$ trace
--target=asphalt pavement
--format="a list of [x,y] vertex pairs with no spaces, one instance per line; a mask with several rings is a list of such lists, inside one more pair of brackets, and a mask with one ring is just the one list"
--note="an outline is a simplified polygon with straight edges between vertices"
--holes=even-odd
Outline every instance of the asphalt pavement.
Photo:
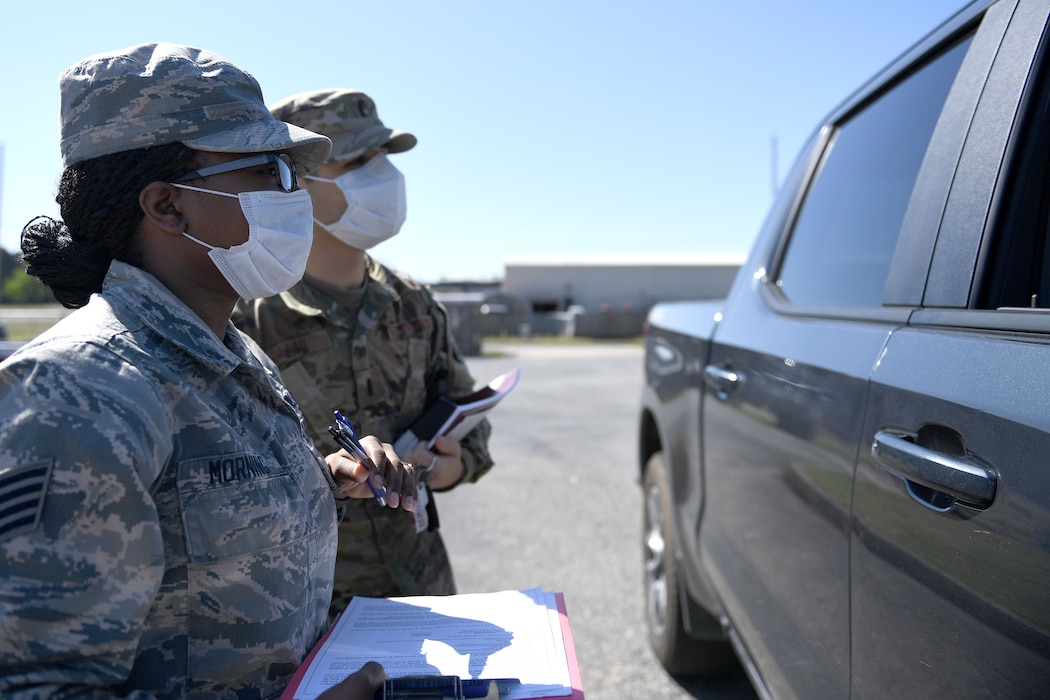
[[643,379],[642,347],[634,344],[550,344],[513,342],[484,345],[485,355],[467,359],[478,386],[515,367],[522,371],[517,388],[490,413],[494,431],[489,444],[497,465],[478,482],[436,496],[442,530],[453,564],[460,593],[540,588],[564,592],[587,700],[656,699],[753,700],[757,697],[741,669],[711,681],[670,677],[649,650],[645,626],[641,555],[641,491],[637,481],[637,416]]

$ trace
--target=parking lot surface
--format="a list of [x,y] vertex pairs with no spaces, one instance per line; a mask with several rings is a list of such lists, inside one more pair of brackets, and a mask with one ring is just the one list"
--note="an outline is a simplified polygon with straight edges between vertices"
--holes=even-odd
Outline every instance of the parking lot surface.
[[629,698],[739,700],[756,698],[742,670],[709,682],[670,678],[650,653],[644,619],[641,560],[641,492],[636,480],[636,414],[643,378],[641,345],[604,343],[552,345],[520,343],[485,344],[485,356],[469,358],[468,363],[479,386],[515,367],[522,369],[518,386],[491,414],[493,432],[490,445],[497,465],[480,481],[437,496],[443,536],[450,552],[460,592],[480,592],[541,587],[564,592],[587,699],[616,700]]

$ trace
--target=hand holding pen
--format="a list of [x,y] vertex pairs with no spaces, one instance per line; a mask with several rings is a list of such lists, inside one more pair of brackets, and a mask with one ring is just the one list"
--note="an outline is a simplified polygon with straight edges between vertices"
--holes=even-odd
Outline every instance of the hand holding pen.
[[[339,446],[349,455],[349,460],[341,453],[330,454],[326,459],[342,495],[353,497],[366,497],[362,493],[362,487],[366,484],[370,492],[380,505],[412,511],[417,499],[416,487],[411,465],[401,461],[390,445],[381,443],[371,435],[359,440],[350,421],[338,411],[334,411],[334,425],[329,426],[329,431]],[[361,478],[363,468],[365,479]]]

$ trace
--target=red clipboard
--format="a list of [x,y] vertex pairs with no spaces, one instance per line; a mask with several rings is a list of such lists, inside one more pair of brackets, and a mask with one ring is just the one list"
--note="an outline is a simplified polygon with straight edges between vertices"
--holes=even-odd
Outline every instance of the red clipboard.
[[295,695],[307,671],[311,665],[315,657],[335,627],[335,624],[338,620],[338,615],[325,633],[314,646],[293,675],[281,696],[280,700],[298,700]]
[[556,591],[555,596],[557,603],[563,638],[565,646],[565,654],[569,672],[572,691],[569,695],[557,696],[561,698],[571,698],[575,700],[584,700],[581,677],[575,650],[574,643],[563,594]]

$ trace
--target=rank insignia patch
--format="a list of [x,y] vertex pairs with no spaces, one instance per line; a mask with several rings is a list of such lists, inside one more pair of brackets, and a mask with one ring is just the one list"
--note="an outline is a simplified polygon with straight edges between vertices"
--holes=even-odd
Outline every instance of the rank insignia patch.
[[0,543],[16,535],[31,531],[38,526],[51,474],[51,461],[21,466],[8,471],[0,472]]

